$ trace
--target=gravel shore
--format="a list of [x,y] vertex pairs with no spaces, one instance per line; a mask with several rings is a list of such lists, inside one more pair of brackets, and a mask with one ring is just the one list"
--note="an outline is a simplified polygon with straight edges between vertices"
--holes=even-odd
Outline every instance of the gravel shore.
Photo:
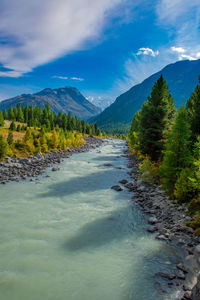
[[62,159],[71,156],[72,154],[84,152],[88,151],[90,149],[98,147],[104,142],[103,139],[91,137],[85,139],[85,143],[81,146],[75,148],[71,147],[69,149],[57,151],[53,150],[43,155],[39,154],[32,156],[28,158],[13,158],[7,157],[5,161],[0,162],[0,183],[5,184],[11,181],[17,181],[24,180],[28,178],[35,178],[44,172],[45,168],[52,166],[52,171],[56,171],[59,170],[58,164],[61,163]]
[[[186,222],[192,218],[187,216],[187,205],[181,205],[169,199],[160,186],[146,182],[141,181],[141,179],[138,173],[138,165],[139,163],[136,156],[129,150],[124,152],[128,159],[128,168],[130,168],[130,175],[133,181],[127,182],[122,180],[121,183],[132,192],[134,192],[132,199],[133,202],[141,208],[148,223],[146,230],[155,235],[155,238],[171,244],[179,254],[180,258],[180,263],[176,265],[178,271],[173,274],[164,274],[166,273],[154,274],[160,276],[169,280],[169,285],[174,285],[172,284],[180,285],[180,289],[176,296],[176,300],[185,300],[187,299],[200,300],[200,279],[199,275],[200,267],[200,237],[195,236],[192,228],[186,226]],[[177,284],[177,280],[182,283]]]

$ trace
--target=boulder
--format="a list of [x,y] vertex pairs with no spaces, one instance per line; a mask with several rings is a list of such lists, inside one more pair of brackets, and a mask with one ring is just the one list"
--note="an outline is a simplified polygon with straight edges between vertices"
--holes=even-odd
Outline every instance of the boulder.
[[52,171],[59,171],[61,169],[58,167],[54,167],[53,166]]
[[125,179],[123,179],[118,182],[122,184],[127,184],[129,182]]
[[155,217],[151,217],[148,219],[148,223],[152,225],[153,225],[157,223],[158,223],[158,219]]
[[180,263],[176,265],[177,269],[178,269],[185,273],[189,273],[188,272],[185,266],[181,263]]
[[155,274],[157,275],[164,278],[171,280],[175,279],[176,277],[174,274],[170,273],[159,272]]
[[116,191],[122,191],[123,190],[121,186],[117,185],[115,185],[110,188]]
[[185,280],[185,275],[183,271],[179,270],[176,272],[176,274],[177,278],[183,280]]
[[158,230],[157,226],[153,225],[149,226],[148,225],[147,230],[148,232],[153,233],[157,231]]

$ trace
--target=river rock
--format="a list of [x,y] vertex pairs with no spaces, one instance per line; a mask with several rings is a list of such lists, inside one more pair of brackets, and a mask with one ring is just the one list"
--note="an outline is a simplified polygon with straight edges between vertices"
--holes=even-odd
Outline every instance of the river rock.
[[186,300],[191,300],[195,298],[192,298],[192,292],[190,291],[186,291],[184,294],[183,298],[181,299]]
[[173,274],[161,272],[159,272],[155,274],[157,275],[164,278],[171,280],[175,279],[177,277]]
[[182,280],[186,280],[184,279],[186,278],[184,272],[180,270],[179,269],[176,273],[177,278]]
[[58,167],[54,167],[53,166],[52,171],[59,171],[61,169]]
[[115,185],[110,188],[116,191],[122,191],[123,190],[121,186],[117,185]]
[[181,263],[180,263],[176,265],[177,269],[178,269],[184,272],[184,273],[188,273],[188,272],[185,266]]
[[120,182],[118,183],[125,184],[129,182],[125,179],[123,179],[119,181]]
[[153,225],[149,226],[148,225],[147,230],[148,232],[153,233],[157,231],[158,230],[157,226]]
[[186,291],[191,291],[192,290],[191,287],[187,286],[188,285],[183,285],[183,290]]
[[131,182],[127,182],[125,185],[125,187],[131,190],[136,186]]
[[158,221],[159,220],[155,217],[151,217],[148,219],[148,223],[152,225],[156,224]]

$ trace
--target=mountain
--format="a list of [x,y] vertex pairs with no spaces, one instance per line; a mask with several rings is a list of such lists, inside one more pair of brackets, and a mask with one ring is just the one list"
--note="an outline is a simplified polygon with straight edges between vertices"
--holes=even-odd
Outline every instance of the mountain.
[[91,96],[87,97],[87,100],[91,102],[92,104],[101,109],[101,111],[102,111],[113,103],[113,100],[109,99],[103,99],[100,97],[94,97]]
[[130,125],[132,119],[136,111],[140,109],[142,105],[147,99],[148,96],[150,96],[151,90],[154,84],[160,76],[162,74],[167,83],[167,84],[172,95],[175,100],[175,104],[179,107],[183,102],[185,103],[195,88],[198,82],[198,78],[200,74],[200,60],[189,61],[188,59],[184,61],[179,61],[175,63],[168,65],[160,71],[152,75],[146,79],[141,83],[134,86],[129,90],[116,98],[115,102],[112,104],[101,113],[95,117],[90,119],[90,122],[96,122],[102,130],[109,132],[122,132],[127,131]]
[[76,88],[70,87],[64,87],[56,89],[47,88],[37,93],[33,94],[23,94],[19,96],[9,99],[0,102],[0,110],[9,109],[10,105],[14,107],[19,103],[23,106],[27,105],[40,106],[44,108],[47,103],[49,103],[51,110],[57,113],[60,112],[67,113],[70,111],[72,115],[76,116],[81,119],[87,119],[101,112],[101,110],[88,101]]

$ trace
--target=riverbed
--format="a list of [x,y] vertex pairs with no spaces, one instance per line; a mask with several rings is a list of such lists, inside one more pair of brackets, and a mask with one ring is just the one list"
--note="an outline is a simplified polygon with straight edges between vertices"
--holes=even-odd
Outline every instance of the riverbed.
[[132,194],[125,189],[119,193],[111,189],[111,186],[118,184],[119,180],[124,179],[130,180],[127,167],[127,158],[122,154],[126,146],[124,141],[116,140],[110,140],[96,149],[92,149],[85,153],[75,154],[61,163],[59,171],[53,173],[49,167],[45,173],[33,181],[28,180],[17,183],[12,182],[0,187],[0,299],[7,300],[119,300],[146,300],[175,299],[176,287],[168,287],[168,282],[156,276],[157,272],[172,272],[176,269],[176,265],[179,261],[175,250],[164,242],[159,241],[146,231],[147,224],[141,212],[131,200]]

